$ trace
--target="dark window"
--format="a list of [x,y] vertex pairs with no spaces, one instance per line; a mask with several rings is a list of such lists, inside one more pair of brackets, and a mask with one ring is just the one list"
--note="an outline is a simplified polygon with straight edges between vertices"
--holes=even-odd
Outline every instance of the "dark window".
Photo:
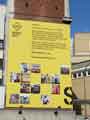
[[90,69],[86,70],[88,71],[88,75],[90,75]]
[[81,77],[81,72],[78,72],[78,77]]
[[76,78],[77,77],[76,73],[73,73],[73,78]]
[[3,49],[4,47],[4,40],[0,40],[0,49]]
[[83,71],[83,75],[85,78],[86,74],[87,71]]
[[4,85],[3,84],[3,79],[0,79],[0,86]]
[[0,68],[2,71],[3,67],[3,59],[0,59]]
[[1,76],[1,72],[3,69],[3,59],[0,59],[0,86],[3,85],[3,76]]

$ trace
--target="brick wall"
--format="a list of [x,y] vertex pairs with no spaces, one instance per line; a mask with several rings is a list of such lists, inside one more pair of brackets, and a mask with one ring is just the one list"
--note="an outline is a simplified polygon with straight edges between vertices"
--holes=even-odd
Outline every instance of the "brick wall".
[[39,18],[40,16],[40,20],[42,18],[47,19],[48,17],[48,19],[52,18],[56,20],[57,19],[59,19],[60,22],[63,18],[64,16],[64,0],[14,0],[14,6],[15,12],[15,16],[14,16],[15,18],[24,19]]

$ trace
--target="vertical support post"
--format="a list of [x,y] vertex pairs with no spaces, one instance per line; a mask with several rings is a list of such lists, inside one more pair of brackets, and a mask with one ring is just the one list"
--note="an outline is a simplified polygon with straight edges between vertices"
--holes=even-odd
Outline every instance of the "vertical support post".
[[[86,102],[87,96],[87,95],[86,92],[87,94],[86,87],[86,81],[85,77],[86,77],[84,73],[84,99]],[[87,106],[85,102],[84,111],[84,117],[85,115],[84,119],[87,120],[88,120],[87,113]],[[88,69],[85,69],[85,73],[86,71]]]
[[69,4],[69,0],[64,0],[64,5],[65,3],[64,7],[65,5],[64,17],[70,17],[70,13]]

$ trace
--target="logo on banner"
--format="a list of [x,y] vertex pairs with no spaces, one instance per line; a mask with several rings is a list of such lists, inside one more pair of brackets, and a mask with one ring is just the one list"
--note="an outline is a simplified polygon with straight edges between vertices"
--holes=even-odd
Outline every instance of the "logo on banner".
[[12,37],[17,37],[21,34],[22,28],[22,27],[21,23],[17,22],[15,22],[12,26],[13,30],[12,33]]

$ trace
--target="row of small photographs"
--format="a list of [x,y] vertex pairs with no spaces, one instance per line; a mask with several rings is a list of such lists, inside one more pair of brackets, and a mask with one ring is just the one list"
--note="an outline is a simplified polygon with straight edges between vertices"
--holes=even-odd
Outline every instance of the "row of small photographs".
[[41,71],[40,64],[32,64],[31,68],[30,70],[30,65],[26,63],[22,63],[20,64],[21,72],[24,73],[31,73],[29,72],[36,73],[40,73]]
[[59,84],[60,84],[60,75],[56,74],[52,75],[46,74],[41,74],[41,82],[42,84],[46,83]]
[[[10,77],[10,81],[13,82],[31,82],[30,74],[26,73],[23,73],[19,74],[21,73],[16,73],[12,72]],[[44,83],[47,84],[51,83],[54,84],[60,84],[60,75],[57,74],[53,75],[45,74],[41,74],[41,83],[44,84]]]
[[[25,93],[30,94],[28,93],[36,94],[40,94],[40,85],[36,84],[35,85],[31,85],[28,83],[21,83],[20,92],[21,93]],[[60,93],[60,85],[58,84],[53,84],[51,87],[51,94],[54,94],[59,95]]]
[[10,76],[10,81],[13,82],[30,82],[30,74],[28,73],[18,73],[12,72]]
[[[31,103],[30,99],[30,95],[25,94],[21,95],[17,94],[12,94],[10,97],[9,103],[12,104],[30,104]],[[50,97],[47,95],[41,95],[41,102],[42,104],[46,104],[50,103]]]
[[28,83],[22,83],[21,85],[20,92],[23,93],[33,93],[37,94],[40,93],[40,85],[36,84],[38,85],[31,85]]
[[[31,68],[30,70],[30,65],[26,63],[22,63],[20,64],[21,68],[21,72],[26,73],[31,73],[29,72],[36,73],[41,73],[41,68],[40,64],[32,64]],[[69,65],[61,65],[60,69],[60,73],[63,74],[67,75],[68,74],[70,73],[70,69]]]
[[30,103],[29,96],[30,95],[25,94],[21,95],[17,94],[12,94],[10,97],[9,103],[12,104],[20,104],[18,103],[25,104],[29,104]]

